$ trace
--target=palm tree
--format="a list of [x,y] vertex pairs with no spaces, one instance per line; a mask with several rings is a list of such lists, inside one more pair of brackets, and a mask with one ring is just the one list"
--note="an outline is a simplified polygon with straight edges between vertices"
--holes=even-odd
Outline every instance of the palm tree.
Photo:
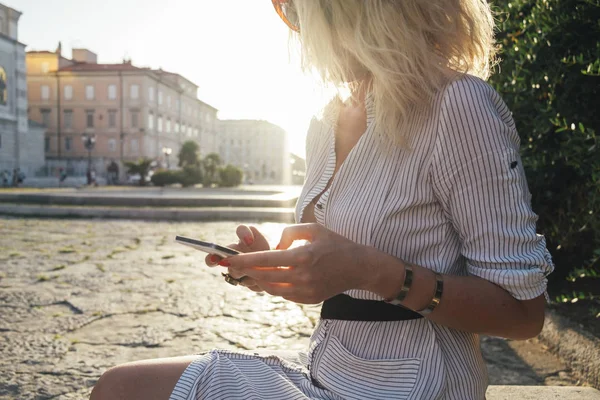
[[139,183],[141,187],[146,185],[146,177],[150,169],[151,163],[152,165],[153,160],[148,158],[141,158],[136,162],[125,162],[125,166],[127,167],[129,174],[140,174],[140,179]]

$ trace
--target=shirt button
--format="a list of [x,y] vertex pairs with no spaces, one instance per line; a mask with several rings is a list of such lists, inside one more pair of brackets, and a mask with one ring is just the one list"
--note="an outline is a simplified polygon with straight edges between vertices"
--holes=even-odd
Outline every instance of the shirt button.
[[320,210],[324,209],[323,208],[323,205],[319,203],[319,204],[316,205],[316,207]]

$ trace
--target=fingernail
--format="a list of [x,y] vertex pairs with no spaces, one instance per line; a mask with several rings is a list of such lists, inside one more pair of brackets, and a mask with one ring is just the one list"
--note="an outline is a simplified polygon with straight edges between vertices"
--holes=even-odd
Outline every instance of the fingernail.
[[244,241],[248,247],[249,246],[252,245],[253,241],[254,240],[250,237],[246,237],[245,236]]
[[229,267],[230,266],[230,262],[226,260],[222,260],[218,262],[218,265],[223,266]]

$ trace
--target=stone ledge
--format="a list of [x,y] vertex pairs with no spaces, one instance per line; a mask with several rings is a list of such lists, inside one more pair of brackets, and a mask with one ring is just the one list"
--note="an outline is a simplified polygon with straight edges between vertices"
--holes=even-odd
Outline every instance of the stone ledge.
[[486,393],[486,400],[600,400],[600,391],[590,387],[554,386],[490,386]]
[[162,221],[262,221],[288,223],[294,223],[294,208],[269,207],[217,207],[195,208],[158,208],[104,207],[51,206],[41,206],[10,204],[0,204],[0,215],[20,217],[67,218],[90,218],[147,220]]
[[600,340],[590,333],[586,331],[585,327],[559,315],[551,309],[547,309],[544,327],[538,338],[543,342],[549,346],[551,350],[561,358],[566,364],[592,386],[600,388]]

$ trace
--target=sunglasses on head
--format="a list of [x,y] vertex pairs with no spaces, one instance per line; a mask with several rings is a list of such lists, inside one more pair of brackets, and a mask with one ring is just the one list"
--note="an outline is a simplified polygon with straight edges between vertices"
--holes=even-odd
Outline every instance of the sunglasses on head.
[[298,16],[292,0],[272,0],[273,5],[280,18],[285,22],[288,27],[294,31],[299,32]]

